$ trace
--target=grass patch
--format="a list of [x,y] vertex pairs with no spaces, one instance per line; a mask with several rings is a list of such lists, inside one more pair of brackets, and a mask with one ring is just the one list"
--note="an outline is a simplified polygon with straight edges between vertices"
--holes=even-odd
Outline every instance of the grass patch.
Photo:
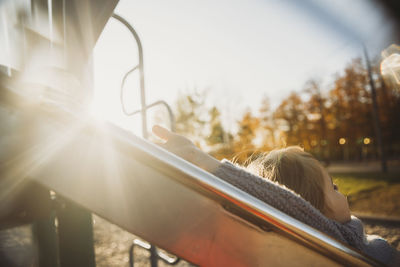
[[396,183],[400,183],[400,173],[382,173],[331,173],[332,178],[335,184],[337,184],[340,192],[346,195],[355,195],[362,191],[368,191],[380,187],[385,187],[391,184]]

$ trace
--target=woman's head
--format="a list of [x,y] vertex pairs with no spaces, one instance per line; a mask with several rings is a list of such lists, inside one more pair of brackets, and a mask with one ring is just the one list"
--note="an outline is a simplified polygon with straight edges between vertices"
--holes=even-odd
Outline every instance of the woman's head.
[[323,167],[312,155],[304,151],[299,147],[293,146],[286,148],[275,150],[258,158],[248,165],[248,169],[252,172],[260,176],[279,183],[294,191],[327,216],[340,222],[344,222],[350,220],[350,213],[345,196],[338,192],[326,170]]

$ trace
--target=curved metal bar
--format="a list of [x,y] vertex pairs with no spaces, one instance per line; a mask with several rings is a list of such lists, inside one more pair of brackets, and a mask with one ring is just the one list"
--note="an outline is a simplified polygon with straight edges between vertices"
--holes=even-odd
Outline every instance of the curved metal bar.
[[[175,126],[175,118],[173,112],[171,108],[166,101],[160,100],[159,100],[155,102],[146,106],[145,108],[146,110],[152,107],[159,105],[163,105],[166,107],[169,114],[170,121],[171,131],[175,132],[176,127]],[[139,113],[142,112],[142,109],[140,109],[129,113],[129,115],[134,115]]]
[[160,251],[158,251],[157,254],[160,259],[166,263],[170,265],[175,265],[179,263],[181,259],[180,258],[175,256],[176,257],[171,257],[165,253]]
[[139,69],[140,81],[141,106],[142,107],[141,111],[142,121],[142,132],[143,138],[147,139],[148,135],[147,130],[147,121],[145,96],[144,72],[143,56],[143,52],[142,45],[140,39],[134,28],[128,23],[129,22],[120,16],[114,13],[112,17],[122,23],[123,25],[127,27],[134,37],[137,43],[139,60],[138,66],[129,71],[125,76],[124,79],[125,80],[127,75],[134,71],[137,67]]
[[127,77],[134,71],[137,69],[138,69],[139,66],[137,65],[128,71],[124,76],[121,83],[120,90],[120,100],[123,112],[128,116],[130,116],[134,114],[130,112],[128,112],[125,108],[125,106],[123,101],[124,97],[123,90]]
[[134,251],[135,243],[132,243],[129,249],[129,265],[130,267],[134,267]]
[[[138,246],[145,250],[150,251],[153,256],[155,256],[156,257],[152,260],[156,260],[155,261],[159,259],[169,265],[175,265],[179,263],[181,259],[178,257],[174,256],[172,257],[165,253],[161,251],[158,251],[156,247],[145,241],[143,241],[139,239],[134,239],[130,247],[129,252],[129,266],[134,267],[134,250],[135,246]],[[157,264],[155,263],[151,263],[151,266],[157,266]]]

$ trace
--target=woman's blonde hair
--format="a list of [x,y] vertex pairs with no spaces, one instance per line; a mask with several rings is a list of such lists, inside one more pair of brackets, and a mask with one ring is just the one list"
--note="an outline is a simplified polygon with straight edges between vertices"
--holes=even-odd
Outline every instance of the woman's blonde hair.
[[265,154],[259,156],[246,167],[251,172],[257,175],[279,183],[294,191],[323,213],[325,208],[324,185],[323,175],[320,163],[310,154],[306,152],[301,148],[297,146],[293,146],[281,149],[277,149]]

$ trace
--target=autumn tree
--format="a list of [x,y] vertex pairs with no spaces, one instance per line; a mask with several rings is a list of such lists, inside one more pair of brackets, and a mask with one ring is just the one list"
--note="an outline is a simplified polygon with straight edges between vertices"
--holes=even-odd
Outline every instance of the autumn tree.
[[209,122],[210,132],[208,136],[206,137],[206,141],[207,145],[212,146],[224,143],[224,137],[225,133],[220,117],[220,112],[217,107],[213,106],[209,111]]
[[250,110],[247,110],[241,119],[238,123],[238,131],[235,137],[234,142],[234,150],[236,154],[236,158],[238,162],[243,162],[247,159],[256,151],[256,147],[254,142],[260,122],[259,118],[253,115]]
[[327,117],[329,118],[328,110],[326,106],[327,98],[323,95],[321,87],[319,82],[313,79],[307,81],[305,85],[303,90],[309,97],[308,101],[305,104],[305,112],[307,116],[308,120],[308,124],[307,129],[309,132],[308,136],[311,138],[310,143],[310,149],[320,156],[325,161],[329,162],[329,142],[327,124]]
[[223,126],[219,109],[215,106],[207,107],[206,103],[208,94],[207,91],[195,91],[179,95],[175,103],[176,128],[176,132],[185,136],[193,140],[195,144],[204,150],[207,151],[218,159],[227,158],[231,159],[234,153],[232,142],[233,138],[232,134],[226,131]]
[[304,111],[304,104],[298,93],[292,92],[289,97],[283,100],[274,113],[274,117],[279,125],[280,129],[285,133],[286,145],[304,145],[305,142],[309,143],[309,138],[306,133],[307,123],[307,118]]
[[221,118],[221,113],[217,107],[214,106],[208,111],[209,115],[208,125],[209,129],[209,134],[206,139],[206,142],[209,148],[209,153],[218,159],[224,159],[222,158],[232,159],[234,156],[233,139],[233,135],[224,129]]
[[259,135],[260,133],[262,139],[261,148],[263,151],[267,151],[277,147],[276,134],[276,130],[277,126],[275,121],[273,117],[273,111],[271,107],[270,102],[268,97],[263,97],[259,111],[260,116],[260,120]]
[[334,119],[332,132],[333,134],[333,142],[337,142],[343,137],[346,141],[342,148],[338,147],[339,149],[347,149],[351,158],[356,159],[360,159],[361,155],[361,146],[364,138],[368,136],[373,136],[373,129],[371,121],[371,101],[370,94],[368,90],[368,82],[365,68],[362,63],[361,59],[356,59],[346,66],[343,74],[337,76],[334,84],[334,88],[330,91],[330,98],[331,110]]
[[205,103],[207,92],[205,91],[201,91],[193,90],[192,92],[186,93],[180,93],[175,103],[175,108],[176,132],[186,136],[195,142],[199,147],[204,140],[207,134],[205,131],[205,127],[207,123],[207,109]]

